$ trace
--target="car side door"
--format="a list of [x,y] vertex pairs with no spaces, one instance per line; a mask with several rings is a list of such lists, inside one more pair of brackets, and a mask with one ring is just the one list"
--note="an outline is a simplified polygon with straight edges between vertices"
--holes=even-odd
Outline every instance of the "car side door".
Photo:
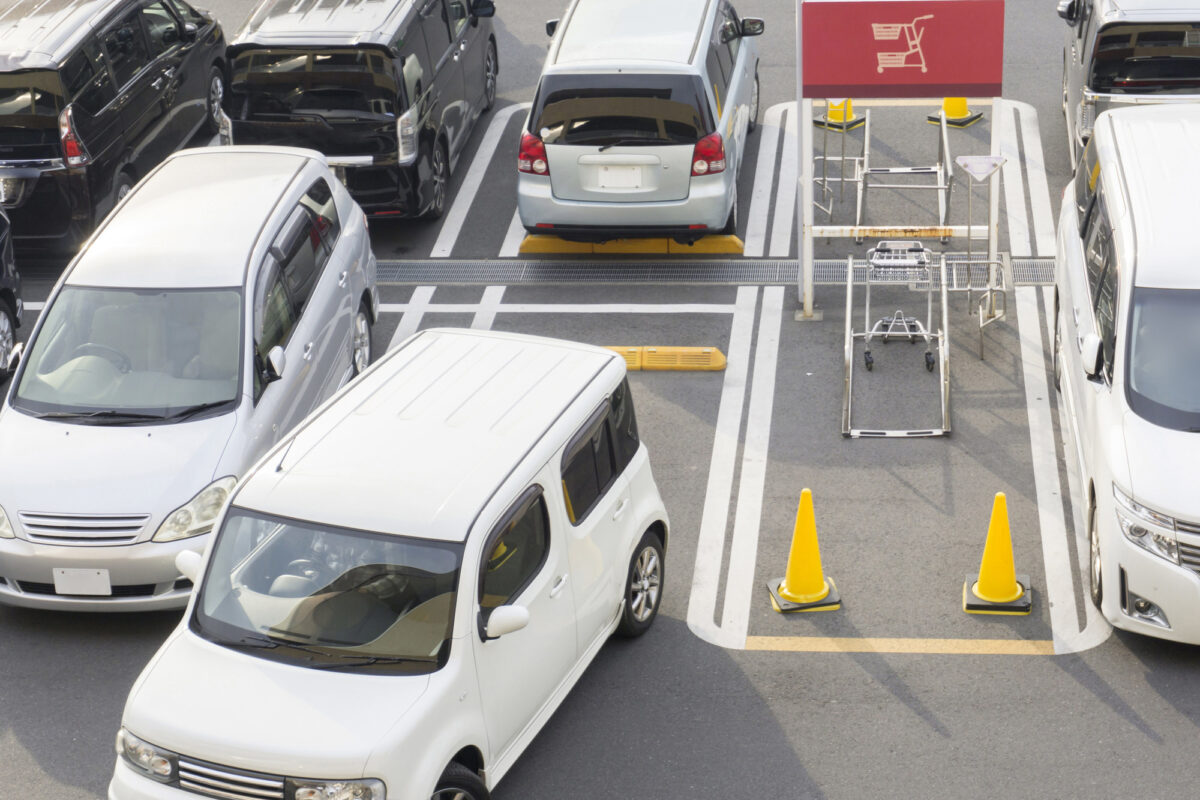
[[166,116],[163,100],[166,90],[167,81],[158,65],[154,63],[141,19],[141,9],[136,7],[127,11],[104,28],[100,37],[117,89],[116,107],[120,110],[121,123],[124,130],[125,161],[134,180],[144,175],[174,149],[162,134]]
[[449,163],[454,164],[464,139],[466,94],[463,70],[457,40],[452,39],[450,33],[449,13],[444,0],[427,0],[420,12],[421,30],[433,68],[431,99],[433,118],[445,133],[448,145]]
[[317,315],[316,323],[319,327],[319,365],[322,375],[316,403],[322,402],[333,394],[351,376],[353,319],[357,306],[351,274],[359,266],[354,263],[356,254],[347,247],[338,247],[342,232],[342,225],[330,185],[326,178],[317,178],[299,202],[309,212],[313,226],[309,234],[310,246],[314,235],[319,238],[319,247],[314,250],[317,278],[305,312]]
[[[554,485],[555,468],[549,464],[498,520],[483,543],[475,589],[477,593],[477,631],[469,637],[474,652],[480,699],[491,751],[490,765],[504,762],[523,733],[552,698],[577,662],[575,609],[568,585],[570,570],[564,531],[549,512],[543,485]],[[525,628],[491,639],[485,633],[493,610],[510,604],[522,607],[529,613]]]
[[207,80],[209,63],[199,63],[197,34],[185,32],[183,22],[165,0],[155,0],[141,7],[141,19],[146,32],[157,81],[163,81],[164,134],[168,153],[184,147],[203,120],[207,111]]
[[[478,21],[471,13],[469,0],[445,0],[452,39],[452,48],[458,48],[451,58],[458,60],[464,82],[465,120],[469,122],[477,118],[484,103],[484,59],[487,43],[487,36],[480,28]],[[464,130],[463,139],[470,135]]]
[[[247,338],[247,374],[245,385],[251,388],[252,411],[250,426],[251,450],[249,461],[253,461],[283,436],[304,416],[306,406],[301,395],[305,372],[301,334],[297,330],[298,319],[279,264],[272,255],[267,255],[259,265],[251,289],[252,296],[250,327],[253,335]],[[272,351],[278,347],[283,356],[282,369],[277,373],[272,365]]]

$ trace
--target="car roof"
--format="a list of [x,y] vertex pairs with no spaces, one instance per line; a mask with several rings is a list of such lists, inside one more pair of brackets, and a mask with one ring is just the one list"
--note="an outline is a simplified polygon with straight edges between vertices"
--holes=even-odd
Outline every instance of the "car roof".
[[391,45],[401,20],[414,5],[414,0],[263,0],[253,11],[231,45],[254,44],[278,44],[349,45],[368,44]]
[[392,351],[273,451],[247,479],[232,502],[239,507],[331,525],[448,541],[464,541],[483,507],[520,466],[535,471],[553,456],[557,444],[546,435],[564,413],[573,425],[582,424],[611,386],[596,379],[607,370],[624,372],[624,362],[612,351],[584,344],[523,335],[462,329],[425,330]]
[[90,29],[93,21],[98,15],[123,2],[123,0],[0,0],[0,71],[37,68],[52,68],[56,66],[54,58],[62,48],[72,43]]
[[[1097,7],[1098,12],[1107,18],[1119,13],[1127,15],[1140,15],[1144,13],[1154,16],[1162,14],[1170,14],[1178,16],[1183,12],[1183,20],[1200,18],[1200,9],[1194,0],[1098,0]],[[1122,21],[1117,19],[1108,19],[1108,21]]]
[[578,0],[569,12],[552,63],[556,65],[593,64],[628,64],[653,62],[689,65],[702,50],[696,43],[709,30],[706,25],[713,0],[656,0],[650,3],[643,0]]
[[95,235],[68,273],[66,283],[76,285],[151,288],[192,288],[242,285],[250,256],[271,213],[311,155],[309,151],[278,148],[213,148],[180,151],[168,159],[132,192]]
[[1191,226],[1195,224],[1195,204],[1186,200],[1194,196],[1196,186],[1200,184],[1200,104],[1164,104],[1113,110],[1101,116],[1107,130],[1097,140],[1104,170],[1105,149],[1119,162],[1119,178],[1128,201],[1135,241],[1134,285],[1151,287],[1200,289],[1200,270],[1191,251]]

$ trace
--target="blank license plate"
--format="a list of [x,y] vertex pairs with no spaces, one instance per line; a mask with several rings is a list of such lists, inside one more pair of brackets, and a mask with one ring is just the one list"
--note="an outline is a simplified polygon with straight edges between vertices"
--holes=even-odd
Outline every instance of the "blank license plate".
[[112,592],[109,571],[105,569],[85,569],[53,568],[53,575],[54,584],[56,593],[60,595],[111,596]]
[[610,166],[600,165],[599,170],[598,183],[601,188],[628,189],[641,188],[642,169],[636,166]]

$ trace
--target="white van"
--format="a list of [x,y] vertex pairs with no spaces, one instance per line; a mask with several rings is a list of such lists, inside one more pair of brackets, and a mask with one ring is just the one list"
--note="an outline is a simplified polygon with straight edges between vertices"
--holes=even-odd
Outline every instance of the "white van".
[[1200,276],[1193,251],[1195,186],[1200,185],[1200,105],[1117,109],[1100,115],[1064,198],[1059,222],[1056,273],[1055,381],[1064,395],[1067,422],[1079,468],[1090,543],[1090,592],[1093,601],[1114,626],[1153,636],[1200,645],[1200,494],[1197,490],[1195,457],[1200,444]]
[[611,633],[638,636],[652,624],[660,605],[668,521],[637,427],[623,359],[607,349],[549,339],[465,330],[421,331],[392,351],[263,458],[234,492],[202,569],[198,555],[179,559],[199,587],[182,621],[131,689],[124,713],[109,800],[182,800],[194,796],[266,800],[484,800],[563,699]]

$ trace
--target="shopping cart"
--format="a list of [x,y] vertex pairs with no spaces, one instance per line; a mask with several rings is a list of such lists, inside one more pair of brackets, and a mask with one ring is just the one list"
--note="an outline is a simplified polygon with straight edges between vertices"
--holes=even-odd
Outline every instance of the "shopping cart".
[[[918,23],[931,19],[935,15],[923,15],[915,18],[909,24],[895,23],[872,23],[873,39],[881,41],[897,41],[904,35],[908,50],[903,52],[877,52],[877,72],[881,73],[887,68],[919,67],[923,73],[928,71],[921,45],[921,41],[924,31],[924,24],[918,30]],[[910,64],[909,57],[916,55],[916,60]]]

